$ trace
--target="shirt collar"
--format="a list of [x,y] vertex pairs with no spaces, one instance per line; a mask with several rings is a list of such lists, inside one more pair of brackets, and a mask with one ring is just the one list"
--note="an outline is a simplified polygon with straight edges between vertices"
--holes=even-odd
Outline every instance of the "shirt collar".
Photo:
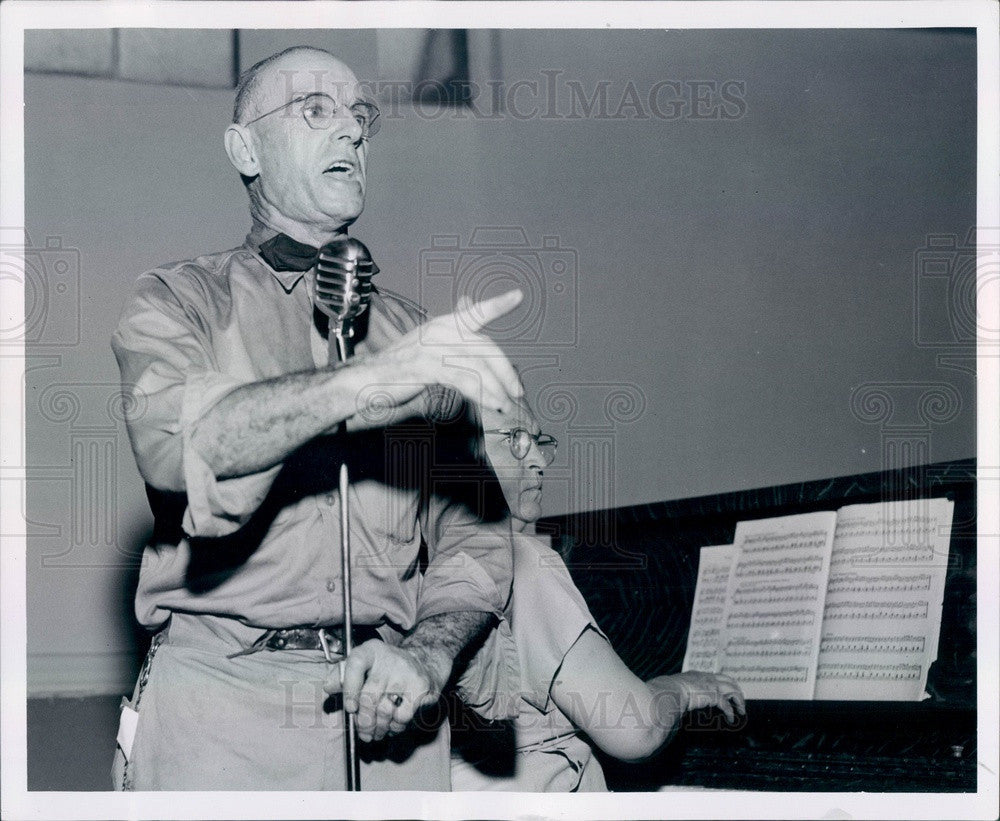
[[[307,272],[287,271],[274,271],[260,255],[258,250],[261,244],[274,237],[280,232],[265,225],[257,219],[253,219],[251,231],[247,234],[244,244],[245,249],[260,263],[262,267],[274,277],[282,287],[286,294],[291,294],[299,282],[304,279]],[[373,302],[380,296],[379,289],[373,285]]]
[[258,252],[260,245],[275,236],[280,232],[265,225],[254,218],[251,230],[245,240],[244,246],[278,282],[286,293],[290,294],[304,277],[305,272],[295,271],[276,271],[270,267]]

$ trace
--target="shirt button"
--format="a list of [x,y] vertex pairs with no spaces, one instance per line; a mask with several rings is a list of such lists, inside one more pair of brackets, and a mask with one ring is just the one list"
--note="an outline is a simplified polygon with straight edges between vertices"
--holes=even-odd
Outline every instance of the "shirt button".
[[335,591],[336,587],[336,581],[333,579],[328,579],[326,582],[326,589],[330,592]]
[[326,494],[325,500],[328,506],[333,506],[335,502],[335,498],[333,494]]

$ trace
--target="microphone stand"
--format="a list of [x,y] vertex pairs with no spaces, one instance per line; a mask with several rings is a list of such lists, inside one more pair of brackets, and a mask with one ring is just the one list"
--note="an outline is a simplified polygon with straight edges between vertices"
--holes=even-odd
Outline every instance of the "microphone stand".
[[[353,345],[349,340],[353,336],[352,319],[364,311],[372,289],[371,278],[379,272],[366,247],[354,238],[343,238],[320,248],[314,272],[314,303],[328,318],[328,362],[344,365],[353,352]],[[353,635],[349,499],[349,478],[346,456],[340,463],[339,481],[343,611],[343,658],[347,659],[353,650]],[[345,707],[346,785],[348,791],[360,791],[360,762],[357,749],[357,718],[355,713],[348,713]],[[320,635],[328,660],[333,661],[321,630]],[[346,433],[346,421],[340,425],[340,434]],[[340,668],[342,685],[344,666],[342,662]]]
[[[350,524],[348,492],[349,486],[349,474],[346,459],[341,462],[338,487],[340,500],[340,516],[343,606],[344,610],[342,647],[345,661],[353,650],[353,620],[352,616]],[[348,791],[360,791],[360,762],[357,750],[357,718],[355,713],[348,713],[345,706],[346,782]],[[331,322],[328,338],[329,361],[344,364],[349,356],[348,341],[344,333],[344,321]],[[340,667],[343,684],[343,662]]]

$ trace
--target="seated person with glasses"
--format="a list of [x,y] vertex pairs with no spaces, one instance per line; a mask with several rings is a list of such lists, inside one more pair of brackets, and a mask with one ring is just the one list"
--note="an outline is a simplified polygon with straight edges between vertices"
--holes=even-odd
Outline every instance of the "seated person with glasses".
[[[728,676],[699,672],[659,676],[643,682],[628,669],[597,625],[559,554],[534,535],[534,522],[540,517],[543,470],[554,461],[557,441],[541,432],[529,408],[523,404],[514,420],[483,408],[484,437],[478,446],[494,472],[509,510],[514,543],[514,586],[502,621],[458,682],[464,700],[487,711],[491,701],[513,698],[517,703],[512,739],[509,724],[484,725],[459,707],[453,721],[452,790],[557,791],[606,791],[603,772],[581,730],[605,753],[625,761],[637,761],[653,755],[674,735],[685,711],[717,707],[731,723],[746,710],[740,686]],[[520,670],[520,692],[504,693],[496,683],[504,680],[503,655],[514,655]]]

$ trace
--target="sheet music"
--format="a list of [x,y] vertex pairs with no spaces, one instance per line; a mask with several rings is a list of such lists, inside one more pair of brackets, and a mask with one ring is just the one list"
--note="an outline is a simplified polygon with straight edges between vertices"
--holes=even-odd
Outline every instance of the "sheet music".
[[738,681],[747,697],[761,699],[811,699],[813,695],[820,634],[830,561],[830,551],[837,519],[836,512],[818,512],[738,523],[734,543],[736,557],[728,588],[723,640],[724,651],[721,671]]
[[872,700],[921,700],[930,666],[937,654],[954,503],[944,498],[848,506],[840,509],[833,548],[816,681],[815,699]]
[[733,545],[701,547],[697,579],[686,651],[682,671],[696,670],[717,673],[721,665],[721,630],[723,626],[731,568],[736,554]]

